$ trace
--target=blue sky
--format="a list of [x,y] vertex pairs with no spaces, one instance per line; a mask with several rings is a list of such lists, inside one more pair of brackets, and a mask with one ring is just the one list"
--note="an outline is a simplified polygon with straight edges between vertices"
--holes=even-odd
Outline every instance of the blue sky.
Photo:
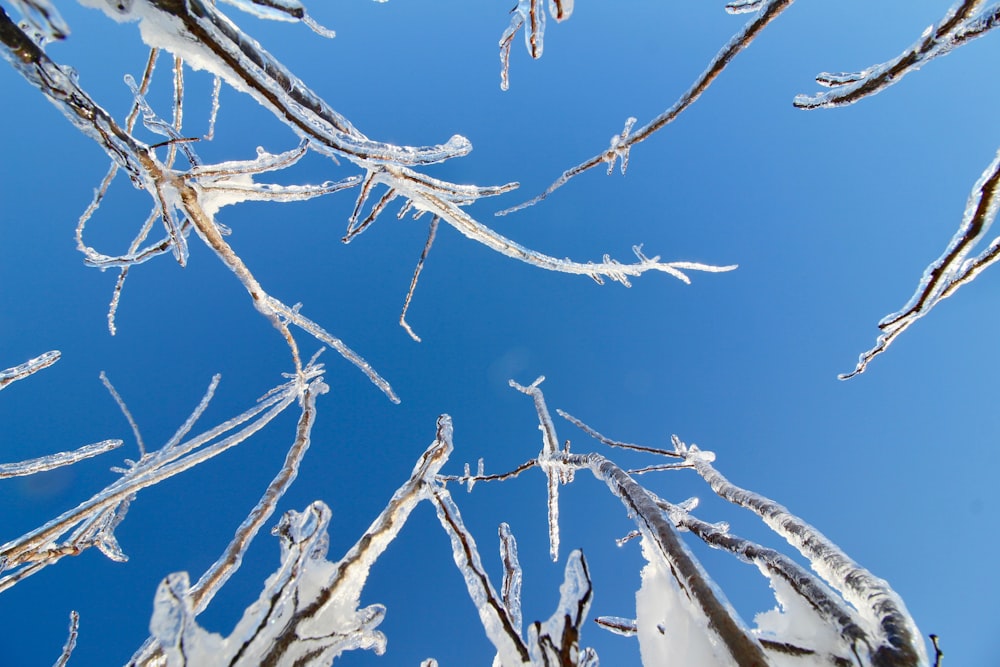
[[[340,243],[355,196],[351,191],[299,204],[248,204],[222,210],[233,246],[273,295],[295,304],[364,356],[390,381],[403,402],[394,406],[351,366],[327,351],[329,394],[321,399],[312,448],[281,512],[321,498],[333,508],[330,556],[340,556],[369,524],[433,438],[436,415],[452,414],[457,442],[449,471],[484,456],[489,471],[507,469],[536,454],[541,444],[530,400],[506,387],[544,374],[549,406],[563,408],[611,437],[665,447],[672,433],[717,453],[717,466],[735,482],[772,496],[824,532],[902,595],[923,633],[938,633],[951,665],[989,664],[1000,651],[993,601],[1000,592],[994,525],[1000,502],[990,489],[1000,464],[995,422],[999,279],[989,271],[911,329],[859,379],[836,380],[875,339],[877,320],[901,306],[957,228],[970,188],[1000,146],[995,114],[1000,94],[987,84],[1000,47],[989,35],[932,64],[876,97],[842,110],[803,112],[791,107],[794,94],[814,91],[817,72],[860,69],[896,55],[945,12],[949,2],[800,2],[780,17],[680,120],[633,150],[627,176],[586,173],[534,208],[498,219],[493,212],[537,194],[566,168],[600,151],[631,115],[643,122],[671,105],[745,19],[726,15],[720,3],[579,3],[568,23],[549,22],[543,58],[531,62],[518,35],[511,57],[511,90],[501,94],[496,43],[507,24],[509,3],[354,2],[309,7],[338,37],[328,42],[297,26],[233,17],[369,137],[398,143],[435,144],[458,132],[473,141],[472,155],[426,170],[439,178],[482,185],[520,181],[519,191],[471,206],[472,215],[519,242],[557,257],[628,259],[633,243],[666,259],[740,265],[732,274],[694,274],[690,287],[660,274],[638,277],[631,288],[546,272],[502,257],[442,225],[411,306],[409,321],[425,342],[416,344],[396,323],[428,223],[386,215],[347,247]],[[287,349],[229,271],[195,239],[186,269],[163,257],[135,269],[125,287],[115,338],[108,335],[104,313],[116,276],[84,267],[72,231],[107,166],[102,152],[8,68],[0,68],[4,96],[0,231],[0,368],[58,348],[61,362],[0,395],[0,459],[11,462],[111,437],[130,438],[128,427],[97,378],[104,369],[126,399],[149,444],[164,442],[193,408],[214,372],[223,377],[205,427],[242,411],[290,370]],[[295,431],[291,413],[239,449],[139,496],[117,534],[130,562],[114,564],[96,552],[64,561],[3,594],[0,606],[0,664],[50,664],[60,652],[70,608],[81,612],[81,637],[72,665],[122,664],[146,636],[154,588],[171,571],[201,572],[214,560],[278,467]],[[421,507],[373,571],[362,602],[386,604],[387,664],[488,664],[492,656],[430,506]],[[496,526],[506,519],[520,542],[526,620],[547,618],[555,606],[564,563],[547,561],[544,479],[535,471],[515,481],[454,494],[497,582]],[[580,545],[590,561],[596,589],[591,615],[632,616],[641,563],[638,544],[613,545],[631,527],[622,507],[596,482],[582,476],[563,493],[563,554]],[[67,3],[72,38],[49,49],[54,60],[77,67],[82,87],[120,119],[131,101],[122,74],[140,74],[146,52],[134,29]],[[108,470],[131,451],[0,486],[2,542],[80,502],[114,477]],[[274,152],[295,147],[296,138],[257,104],[225,87],[215,142],[197,147],[206,160],[248,159],[258,144]],[[208,628],[227,633],[277,563],[277,542],[263,533],[240,571],[202,618]],[[122,251],[146,215],[147,201],[121,178],[88,228],[92,245]],[[700,548],[707,567],[746,618],[771,607],[765,582],[753,568]],[[643,480],[668,500],[702,496],[704,520],[730,520],[736,533],[771,540],[752,519],[716,502],[692,474],[681,472]],[[635,642],[589,625],[583,638],[610,666],[638,661]],[[310,156],[281,182],[314,182],[345,177],[356,171]],[[204,133],[209,78],[189,76],[188,128]],[[599,447],[567,423],[556,425],[581,453]],[[167,63],[162,61],[154,106],[167,100]],[[341,664],[370,664],[379,658],[357,653]],[[302,336],[306,355],[318,346]]]

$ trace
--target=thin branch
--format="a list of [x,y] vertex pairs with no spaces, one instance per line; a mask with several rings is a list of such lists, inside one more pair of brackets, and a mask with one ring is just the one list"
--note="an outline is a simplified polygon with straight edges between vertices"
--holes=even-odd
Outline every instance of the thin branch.
[[984,270],[1000,258],[1000,237],[996,238],[978,255],[967,260],[968,255],[983,239],[991,227],[1000,208],[1000,150],[997,155],[976,182],[968,199],[960,226],[942,255],[926,268],[915,293],[901,310],[882,319],[878,325],[883,333],[878,338],[874,347],[860,355],[858,363],[852,372],[841,375],[839,379],[848,379],[862,373],[873,359],[882,353],[909,327],[932,310],[938,303],[950,296],[962,286],[971,282]]
[[930,634],[929,637],[932,643],[935,650],[935,654],[934,667],[941,667],[942,662],[944,653],[940,648],[939,643],[939,639],[938,635],[934,634]]
[[197,615],[205,610],[217,592],[241,566],[243,557],[261,527],[273,514],[279,501],[297,476],[299,465],[309,447],[311,431],[316,419],[315,397],[329,389],[321,380],[316,380],[305,388],[301,398],[302,412],[298,422],[295,441],[287,453],[282,468],[268,486],[260,500],[239,527],[226,550],[190,589],[191,607]]
[[[202,463],[241,443],[261,429],[297,399],[301,382],[297,379],[281,386],[249,410],[185,442],[150,453],[124,471],[122,477],[73,509],[16,539],[0,546],[0,560],[6,563],[7,573],[0,580],[0,591],[7,589],[28,575],[66,555],[73,555],[91,546],[107,547],[109,555],[116,552],[112,531],[122,517],[130,499],[140,491]],[[82,527],[71,534],[68,542],[60,544],[60,539],[78,526]]]
[[53,350],[44,353],[21,364],[7,369],[0,370],[0,390],[4,389],[8,385],[16,381],[21,380],[35,373],[56,363],[61,358],[61,353],[57,350]]
[[146,449],[137,424],[124,401],[114,387],[103,370],[99,375],[101,381],[112,397],[129,424],[133,432],[140,454],[141,458],[146,456]]
[[94,444],[86,445],[75,450],[58,453],[14,463],[0,464],[0,479],[31,475],[42,472],[73,464],[79,461],[106,453],[123,445],[123,440],[109,439]]
[[435,215],[430,222],[427,240],[414,271],[404,302],[399,322],[414,341],[421,342],[420,338],[413,330],[406,321],[406,314],[410,305],[418,280],[423,268],[424,264],[434,240],[440,218]]
[[[442,487],[434,487],[431,492],[430,499],[434,505],[440,522],[452,541],[454,562],[464,577],[469,594],[477,608],[482,625],[489,639],[501,656],[510,656],[522,663],[530,663],[528,648],[517,629],[515,622],[502,599],[495,591],[483,566],[474,539],[463,523],[460,512],[446,489]],[[502,662],[515,664],[508,658]]]
[[578,419],[561,409],[557,409],[556,413],[593,438],[610,447],[619,448],[656,454],[663,456],[681,458],[675,451],[616,441],[606,437]]
[[632,117],[627,121],[623,132],[614,136],[608,149],[566,171],[541,194],[521,204],[496,212],[498,216],[506,215],[533,205],[543,200],[576,176],[602,163],[607,164],[610,173],[616,162],[620,160],[623,174],[626,169],[631,148],[672,122],[701,96],[737,55],[750,45],[760,32],[792,4],[795,0],[769,0],[753,5],[760,12],[718,52],[706,69],[672,106],[633,133],[630,128],[636,119]]
[[503,481],[517,477],[523,472],[538,465],[538,459],[532,458],[513,469],[507,472],[487,475],[483,474],[471,475],[467,474],[463,475],[441,475],[437,478],[443,482],[448,482],[453,481],[458,483],[467,485],[482,482]]
[[79,623],[79,614],[75,610],[70,612],[70,622],[67,640],[60,656],[53,667],[65,667],[69,660],[75,648],[78,635]]
[[854,73],[833,73],[823,72],[816,77],[817,83],[831,89],[827,92],[811,95],[797,95],[793,102],[796,107],[803,109],[830,108],[849,105],[878,93],[899,81],[907,74],[915,71],[928,62],[940,56],[946,55],[956,48],[984,34],[1000,24],[1000,3],[979,12],[986,0],[962,0],[949,10],[938,25],[928,27],[916,42],[894,59]]

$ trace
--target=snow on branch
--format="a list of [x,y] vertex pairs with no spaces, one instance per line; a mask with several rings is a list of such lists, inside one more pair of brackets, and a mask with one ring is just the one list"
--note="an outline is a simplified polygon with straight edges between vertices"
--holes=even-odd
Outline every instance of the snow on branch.
[[[281,539],[281,562],[276,572],[269,577],[257,601],[249,606],[231,634],[227,638],[200,628],[195,618],[207,605],[202,582],[190,587],[188,573],[175,573],[166,578],[157,592],[151,629],[152,636],[131,659],[129,665],[182,665],[227,664],[236,666],[309,664],[328,665],[345,650],[370,649],[381,655],[385,650],[386,638],[377,629],[386,610],[379,604],[359,608],[361,592],[373,564],[402,529],[414,507],[428,496],[433,479],[452,451],[451,419],[444,415],[438,419],[436,438],[417,462],[409,479],[397,490],[385,508],[353,547],[338,562],[327,561],[329,508],[317,500],[303,512],[287,512],[272,533]],[[200,581],[211,580],[220,563],[231,560],[232,546]],[[309,426],[300,421],[298,441]],[[258,525],[265,519],[255,520],[256,508],[250,519]]]
[[804,109],[826,108],[850,105],[864,98],[878,93],[935,58],[942,56],[995,28],[1000,22],[1000,2],[984,9],[985,0],[963,0],[949,10],[937,26],[929,26],[916,42],[892,60],[869,67],[859,72],[843,73],[823,72],[815,78],[819,84],[831,90],[813,95],[798,95],[794,100],[794,106]]
[[[925,667],[928,663],[916,630],[897,596],[809,526],[767,498],[732,485],[710,465],[714,455],[674,439],[673,452],[630,446],[657,455],[666,453],[686,460],[720,496],[757,514],[810,559],[820,577],[779,551],[730,534],[727,524],[710,524],[693,516],[696,500],[675,504],[662,500],[601,453],[577,454],[555,446],[558,441],[538,380],[527,386],[511,385],[532,398],[543,435],[543,454],[507,474],[485,475],[480,464],[476,476],[440,473],[453,449],[452,421],[446,414],[438,418],[435,438],[374,522],[338,562],[327,560],[329,508],[319,500],[302,512],[287,512],[273,532],[281,541],[281,563],[228,637],[208,632],[196,620],[240,561],[246,545],[269,515],[297,469],[315,416],[315,397],[326,390],[316,370],[297,394],[303,407],[295,441],[283,467],[219,560],[193,587],[186,572],[169,575],[157,590],[150,637],[131,659],[129,665],[328,665],[346,650],[369,649],[381,655],[388,639],[377,629],[386,611],[380,604],[360,607],[360,597],[375,562],[403,528],[412,510],[425,499],[434,505],[440,524],[451,541],[453,561],[462,575],[484,631],[496,650],[497,667],[597,667],[597,653],[581,645],[581,634],[594,597],[594,587],[584,554],[574,550],[568,557],[555,611],[549,619],[524,625],[521,607],[522,571],[516,542],[508,524],[499,527],[502,582],[499,591],[493,586],[474,539],[447,487],[448,482],[495,481],[514,478],[523,468],[538,467],[561,483],[571,483],[574,471],[587,470],[604,483],[636,522],[646,565],[636,597],[636,619],[601,615],[598,625],[638,639],[644,664],[693,667],[792,665],[807,667]],[[770,579],[780,608],[757,615],[755,629],[746,626],[681,538],[686,532],[755,566]],[[605,444],[620,445],[573,418],[569,418]],[[848,593],[844,599],[827,586],[822,577]],[[438,664],[430,657],[423,665]]]
[[[713,547],[720,548],[756,565],[770,580],[782,612],[761,613],[750,638],[767,653],[810,657],[809,665],[853,664],[890,667],[928,665],[927,654],[914,622],[899,597],[886,582],[864,569],[821,533],[775,501],[732,484],[713,467],[714,454],[685,444],[674,436],[672,457],[680,457],[723,499],[756,513],[767,525],[810,561],[817,577],[780,552],[730,534],[727,524],[709,524],[691,515],[696,501],[676,505],[662,500],[638,485],[630,476],[599,454],[586,455],[589,466],[626,504],[636,518],[651,570],[644,573],[644,586],[660,577],[651,556],[657,548],[670,565],[669,571],[690,600],[697,599],[699,585],[714,593],[714,584],[678,539],[674,526],[689,531]],[[707,596],[702,608],[710,619],[709,627],[718,629],[714,615],[737,617],[724,601]],[[626,619],[608,621],[614,630],[628,634],[637,632],[643,642],[642,619],[633,627]],[[573,417],[565,417],[605,444],[617,445]],[[646,633],[646,641],[664,641],[660,635]],[[661,651],[647,655],[669,655],[670,647],[665,645]],[[730,648],[731,655],[740,661],[738,649]],[[740,638],[738,632],[725,640],[734,642]],[[683,579],[689,571],[693,586]],[[685,553],[693,560],[690,565],[684,562]],[[666,591],[654,599],[665,599]],[[771,664],[769,659],[755,664]],[[829,586],[841,592],[840,598]]]
[[867,660],[873,665],[922,665],[927,663],[926,651],[916,627],[903,602],[886,581],[873,575],[848,556],[836,545],[816,529],[771,499],[734,485],[711,465],[715,454],[703,451],[694,445],[688,446],[674,435],[675,451],[682,456],[721,498],[755,513],[773,530],[808,559],[814,570],[841,593],[873,627],[877,641],[868,647]]

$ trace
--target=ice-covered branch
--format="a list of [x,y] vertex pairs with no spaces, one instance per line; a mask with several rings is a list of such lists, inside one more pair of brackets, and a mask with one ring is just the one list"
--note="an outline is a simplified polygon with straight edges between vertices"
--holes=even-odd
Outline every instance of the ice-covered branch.
[[541,194],[521,204],[499,211],[496,215],[505,215],[533,205],[543,200],[576,176],[601,164],[607,164],[608,174],[612,172],[616,163],[620,161],[622,174],[626,172],[631,148],[672,122],[701,96],[737,55],[750,45],[763,29],[792,4],[795,0],[763,0],[750,4],[749,8],[737,7],[735,2],[726,7],[730,13],[759,12],[716,55],[705,70],[671,107],[634,132],[632,128],[636,118],[628,118],[622,132],[613,136],[608,149],[567,170]]
[[621,500],[639,527],[649,551],[647,558],[652,558],[651,567],[656,568],[658,560],[669,571],[680,590],[680,596],[687,600],[691,608],[687,613],[699,613],[704,620],[700,623],[713,639],[709,644],[716,645],[725,653],[715,655],[717,660],[729,659],[741,667],[757,666],[770,664],[759,641],[753,636],[699,562],[681,539],[673,524],[649,493],[613,462],[598,454],[589,454],[587,460],[589,469]]
[[182,58],[193,68],[207,70],[223,79],[235,88],[252,96],[301,137],[314,143],[318,150],[359,160],[406,165],[428,164],[467,154],[471,149],[470,141],[456,134],[444,144],[424,147],[397,146],[370,140],[243,31],[212,3],[201,0],[135,0],[126,4],[96,3],[118,21],[138,20],[145,41],[151,46],[163,48]]
[[659,256],[647,257],[639,246],[632,246],[637,262],[623,263],[606,255],[601,262],[581,262],[553,257],[526,247],[496,232],[475,219],[459,206],[469,201],[459,198],[467,195],[465,190],[456,190],[454,186],[418,174],[409,169],[397,168],[383,168],[376,177],[376,181],[385,182],[396,195],[406,197],[412,207],[420,211],[429,211],[467,237],[504,255],[536,267],[557,272],[589,276],[601,285],[606,279],[629,286],[629,277],[636,277],[652,270],[666,273],[686,283],[691,283],[685,271],[724,272],[736,269],[735,265],[719,266],[687,261],[661,262]]
[[980,273],[1000,258],[1000,237],[994,239],[979,254],[969,258],[969,254],[982,242],[995,220],[1000,203],[1000,150],[997,155],[976,182],[968,199],[960,226],[942,255],[925,270],[916,291],[903,309],[882,319],[878,325],[882,332],[873,348],[860,355],[857,366],[852,372],[842,375],[840,379],[848,379],[863,372],[872,360],[887,349],[902,332],[932,310],[939,302],[950,296],[959,288],[975,279]]
[[[30,575],[68,555],[76,555],[93,545],[114,560],[126,560],[113,533],[136,494],[143,489],[161,482],[222,453],[253,435],[298,399],[313,384],[318,383],[318,368],[308,367],[290,381],[276,387],[249,410],[185,441],[180,440],[193,421],[189,419],[175,437],[158,450],[144,455],[137,461],[127,461],[127,467],[120,470],[121,477],[83,503],[20,537],[0,546],[0,559],[5,565],[0,582],[0,591],[7,589]],[[195,411],[198,415],[204,408],[204,400]]]
[[540,376],[530,385],[525,387],[510,379],[509,383],[511,387],[531,397],[535,406],[539,421],[539,429],[542,433],[542,449],[537,458],[538,466],[546,475],[547,483],[547,503],[550,549],[550,555],[553,561],[558,560],[559,546],[559,485],[571,482],[573,477],[573,468],[566,466],[559,455],[561,451],[554,426],[542,393],[539,387],[544,380],[544,376]]
[[13,382],[23,379],[37,372],[54,364],[59,360],[61,353],[57,350],[52,350],[42,354],[14,367],[0,370],[0,390],[6,387]]
[[916,42],[894,59],[853,73],[833,73],[823,72],[816,77],[817,82],[831,90],[813,95],[798,95],[794,100],[794,106],[804,109],[828,108],[852,104],[864,98],[878,93],[935,58],[946,55],[956,48],[984,34],[1000,24],[1000,3],[984,9],[985,0],[963,0],[950,9],[937,26],[929,26]]
[[620,499],[636,522],[650,549],[650,557],[663,565],[672,575],[691,608],[691,612],[700,615],[714,645],[719,645],[724,653],[716,655],[717,659],[730,659],[741,667],[769,665],[760,644],[750,633],[731,606],[681,539],[671,521],[649,493],[617,465],[599,454],[571,455],[558,449],[555,430],[539,385],[545,378],[539,378],[527,388],[511,381],[511,386],[532,397],[544,436],[543,452],[538,458],[550,457],[549,469],[545,469],[550,486],[550,536],[554,533],[558,540],[558,509],[552,510],[553,499],[551,490],[554,482],[573,479],[570,471],[586,467],[599,479],[605,482],[613,494]]
[[470,596],[478,611],[481,623],[488,638],[496,649],[503,667],[532,664],[528,647],[520,635],[519,623],[505,605],[503,598],[497,594],[484,568],[474,539],[465,526],[458,509],[445,487],[435,487],[430,498],[435,506],[440,523],[450,537],[455,564],[463,576]]
[[[757,566],[760,571],[771,580],[776,593],[786,588],[803,601],[819,616],[823,624],[828,626],[835,639],[831,644],[838,644],[837,639],[843,639],[846,645],[840,655],[828,660],[848,663],[859,651],[870,652],[872,644],[855,611],[825,585],[821,580],[783,553],[729,533],[728,526],[707,523],[695,517],[685,508],[657,499],[658,505],[665,510],[678,527],[689,531],[711,546],[727,551],[742,560]],[[796,609],[795,600],[781,600],[787,616],[804,615],[809,611]],[[791,618],[792,623],[807,625],[806,618]],[[815,647],[799,647],[802,652],[813,653],[817,652]],[[770,648],[764,636],[760,638],[765,649]]]
[[877,643],[870,648],[869,664],[879,666],[925,665],[927,661],[925,649],[918,631],[903,602],[885,580],[876,577],[849,557],[836,545],[815,528],[791,513],[783,506],[764,496],[734,485],[711,465],[714,455],[683,443],[674,436],[675,448],[720,497],[738,506],[746,508],[758,515],[768,526],[806,557],[812,566],[824,579],[841,592],[878,631]]
[[[297,369],[301,366],[297,344],[289,328],[291,323],[330,346],[365,373],[392,401],[399,402],[389,384],[362,358],[338,339],[294,308],[289,307],[268,294],[258,282],[244,262],[230,247],[213,215],[220,202],[215,199],[206,208],[201,199],[201,190],[186,174],[173,171],[157,159],[153,150],[135,139],[81,89],[76,80],[57,65],[0,9],[0,40],[5,58],[68,117],[83,133],[97,141],[113,160],[129,173],[134,182],[154,195],[162,218],[173,220],[172,210],[179,209],[201,238],[238,277],[252,298],[255,306],[282,334],[289,346]],[[182,242],[186,226],[167,224],[171,231],[168,246],[183,260]],[[265,156],[258,155],[258,160],[266,160]],[[126,266],[133,262],[122,262]]]
[[67,639],[60,656],[53,667],[65,667],[69,660],[75,648],[78,636],[79,622],[79,614],[75,611],[71,611],[70,616],[70,624]]
[[[525,42],[528,52],[534,60],[542,56],[545,25],[545,11],[541,6],[543,0],[519,0],[511,12],[511,22],[502,35],[499,43],[501,66],[501,89],[505,91],[509,89],[509,60],[512,43],[517,32],[524,27],[525,33]],[[575,0],[549,0],[548,5],[549,12],[553,19],[560,21],[568,19],[572,13]]]
[[311,432],[317,416],[315,403],[317,396],[328,391],[328,386],[318,379],[306,386],[299,400],[302,408],[296,431],[296,438],[288,451],[282,468],[266,489],[262,497],[237,530],[225,552],[192,587],[190,592],[192,608],[197,614],[206,608],[216,593],[240,567],[245,552],[263,525],[273,515],[278,502],[298,475],[299,466],[311,442]]
[[75,450],[58,453],[13,463],[0,464],[0,479],[30,475],[73,464],[79,461],[105,453],[121,446],[124,441],[116,439],[110,439],[95,443],[86,445]]

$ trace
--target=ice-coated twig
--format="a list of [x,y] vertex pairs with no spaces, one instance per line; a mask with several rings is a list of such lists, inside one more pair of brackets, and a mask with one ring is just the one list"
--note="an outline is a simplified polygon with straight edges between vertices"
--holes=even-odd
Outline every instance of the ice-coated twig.
[[488,638],[497,650],[501,665],[508,667],[525,664],[532,664],[528,647],[520,635],[512,615],[508,610],[502,598],[496,592],[483,566],[474,538],[465,526],[458,508],[445,487],[434,487],[429,498],[436,508],[439,521],[451,540],[454,563],[463,576],[470,596],[478,611],[481,623]]
[[431,247],[434,241],[440,217],[433,215],[429,227],[428,236],[412,277],[411,282],[406,295],[400,317],[399,323],[415,342],[421,342],[421,338],[415,333],[406,320],[406,314],[409,308],[418,280]]
[[138,425],[133,417],[126,404],[106,375],[104,371],[100,371],[99,378],[116,403],[131,428],[137,444],[140,453],[140,457],[146,457],[146,449]]
[[[519,0],[511,12],[511,22],[499,40],[501,67],[501,89],[505,91],[509,89],[509,60],[512,43],[517,32],[525,25],[525,42],[529,54],[534,60],[542,56],[545,24],[545,11],[541,8],[542,0]],[[549,15],[558,22],[564,21],[571,16],[574,6],[574,0],[548,0]]]
[[68,555],[75,555],[92,546],[97,546],[107,555],[117,560],[125,559],[114,538],[113,531],[124,516],[130,501],[138,492],[204,462],[239,444],[257,432],[299,398],[307,380],[312,380],[315,370],[308,367],[290,381],[280,385],[247,411],[181,443],[170,443],[157,451],[151,452],[121,471],[121,477],[83,503],[20,537],[0,546],[0,559],[6,566],[0,581],[0,591],[7,589],[30,575]]
[[840,379],[848,379],[862,373],[873,359],[886,350],[903,331],[927,314],[941,301],[950,296],[959,288],[975,279],[980,273],[1000,258],[1000,237],[995,238],[978,255],[968,258],[969,254],[984,238],[995,220],[1000,203],[1000,150],[997,155],[976,182],[968,199],[960,226],[942,255],[926,268],[915,293],[901,310],[882,319],[878,325],[882,332],[873,348],[860,355],[857,366],[852,372],[841,375]]
[[335,37],[334,31],[330,30],[315,22],[307,13],[303,4],[297,0],[221,0],[226,3],[237,7],[243,11],[262,19],[280,21],[301,22],[322,37],[331,38]]
[[300,399],[302,410],[297,426],[295,439],[287,454],[283,465],[257,504],[241,524],[223,555],[209,568],[190,589],[192,608],[196,614],[204,611],[216,593],[240,567],[245,552],[263,525],[273,514],[279,501],[297,476],[300,463],[310,445],[312,428],[316,419],[316,397],[328,391],[327,385],[319,378],[320,368],[313,366],[316,379],[306,386]]
[[559,485],[572,480],[572,469],[565,466],[561,458],[557,435],[543,395],[539,387],[544,380],[544,376],[540,376],[530,385],[525,387],[512,380],[508,381],[511,387],[532,398],[539,421],[539,429],[542,433],[542,449],[537,458],[537,465],[545,473],[547,481],[547,511],[549,531],[550,555],[553,561],[558,560],[560,538],[559,533]]
[[40,38],[45,42],[65,39],[69,35],[70,31],[68,26],[55,7],[47,0],[11,0],[12,4],[18,8],[27,23]]
[[632,637],[637,633],[637,623],[635,619],[630,619],[614,616],[599,616],[593,620],[601,627],[621,636]]
[[[716,587],[707,573],[681,539],[672,523],[650,494],[617,465],[599,454],[573,455],[558,450],[558,440],[540,385],[544,378],[540,377],[526,388],[512,381],[511,386],[532,398],[544,437],[544,445],[540,460],[547,455],[554,459],[546,472],[551,488],[554,477],[558,481],[560,470],[589,469],[594,476],[605,483],[613,494],[620,499],[644,536],[654,548],[657,555],[668,568],[683,593],[705,618],[716,643],[722,647],[739,667],[769,665],[759,641],[754,638],[733,608]],[[549,510],[550,536],[554,531],[558,536],[557,512],[555,518]]]
[[466,474],[460,475],[439,475],[438,479],[443,482],[454,481],[460,484],[464,484],[468,487],[481,482],[503,481],[517,477],[524,471],[537,467],[538,463],[537,459],[532,458],[513,469],[503,473],[489,474],[479,473],[472,476],[466,469]]
[[73,464],[79,461],[106,453],[123,445],[123,440],[109,439],[96,443],[86,445],[75,450],[59,453],[13,463],[0,464],[0,479],[31,475],[42,472]]
[[500,524],[498,531],[500,540],[500,555],[504,573],[501,586],[501,594],[504,605],[510,617],[511,623],[515,631],[520,634],[522,629],[521,591],[522,583],[522,570],[519,562],[516,541],[508,524],[505,522]]
[[686,459],[717,495],[735,505],[746,508],[759,516],[765,524],[803,554],[821,577],[831,584],[870,622],[878,629],[877,642],[871,648],[870,665],[927,665],[927,658],[923,642],[903,602],[885,580],[876,577],[852,559],[818,530],[790,512],[785,507],[766,497],[734,485],[711,465],[715,455],[701,450],[694,445],[689,446],[673,435],[675,450]]
[[280,568],[268,579],[258,601],[248,608],[232,633],[226,639],[204,631],[196,622],[197,612],[187,573],[172,574],[160,585],[151,628],[153,635],[135,654],[128,665],[199,664],[198,659],[210,654],[213,663],[238,666],[300,664],[327,665],[343,651],[361,648],[384,652],[386,638],[376,629],[385,612],[381,604],[359,608],[360,595],[371,567],[401,530],[414,507],[427,497],[436,476],[452,449],[452,420],[444,414],[438,419],[436,438],[419,459],[409,479],[398,490],[371,526],[339,562],[326,561],[330,510],[323,502],[314,502],[304,513],[288,512],[273,532],[281,538],[282,551]]
[[13,382],[23,379],[35,373],[56,363],[61,358],[61,353],[57,350],[53,350],[44,353],[25,362],[16,366],[0,370],[0,391]]
[[795,0],[764,0],[753,3],[752,9],[759,12],[757,16],[750,20],[716,55],[705,70],[671,107],[632,133],[631,129],[635,119],[629,118],[622,132],[613,136],[608,149],[567,170],[541,194],[521,204],[499,211],[495,215],[505,215],[531,206],[543,200],[574,177],[602,163],[607,163],[609,172],[620,159],[623,173],[627,167],[627,161],[631,147],[643,141],[673,121],[697,100],[738,54],[751,44],[761,31],[791,5]]
[[54,664],[54,667],[65,667],[67,664],[75,648],[78,636],[79,622],[79,614],[75,610],[70,612],[70,624],[67,639],[60,656]]
[[180,443],[193,427],[196,422],[203,414],[212,399],[221,379],[221,374],[215,374],[212,378],[206,391],[201,400],[186,420],[165,445],[163,449],[168,450]]
[[852,104],[864,98],[878,93],[935,58],[943,55],[1000,25],[1000,2],[983,10],[986,0],[961,0],[949,10],[937,26],[929,26],[916,42],[894,59],[853,73],[833,73],[823,72],[816,77],[817,82],[831,90],[813,95],[797,95],[793,102],[796,107],[804,109],[829,108]]
[[570,414],[560,409],[556,409],[557,414],[571,423],[578,428],[582,430],[588,435],[609,447],[619,448],[655,454],[670,457],[681,458],[676,452],[669,450],[660,448],[656,448],[613,440],[603,435]]

